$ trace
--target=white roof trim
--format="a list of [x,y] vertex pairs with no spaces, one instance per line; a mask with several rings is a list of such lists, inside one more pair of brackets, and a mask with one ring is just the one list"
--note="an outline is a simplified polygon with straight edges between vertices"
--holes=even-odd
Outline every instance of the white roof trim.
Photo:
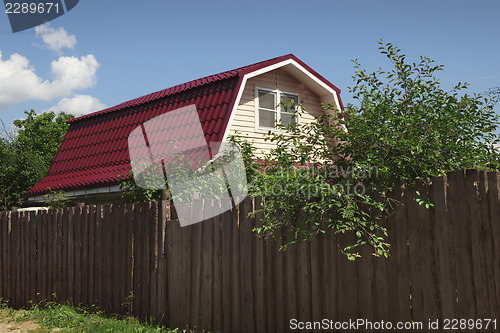
[[239,90],[232,110],[231,111],[229,120],[227,125],[225,131],[222,141],[223,142],[227,141],[228,134],[233,122],[235,114],[240,102],[242,94],[246,85],[247,80],[248,78],[246,74],[243,78],[241,85]]
[[271,65],[249,73],[245,74],[238,92],[235,102],[231,111],[230,116],[222,141],[226,141],[231,127],[234,119],[235,114],[240,102],[242,94],[246,86],[248,79],[258,76],[287,65],[293,65],[318,84],[323,88],[333,95],[338,111],[341,109],[337,93],[336,91],[307,70],[293,59],[288,59],[272,65]]

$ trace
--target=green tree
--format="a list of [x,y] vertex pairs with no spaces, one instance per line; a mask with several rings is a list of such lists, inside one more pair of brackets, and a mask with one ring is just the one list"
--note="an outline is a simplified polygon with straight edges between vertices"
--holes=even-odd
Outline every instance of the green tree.
[[17,136],[5,135],[0,140],[0,196],[2,209],[9,209],[13,206],[19,206],[23,204],[23,194],[44,177],[48,171],[60,144],[69,126],[67,120],[72,119],[74,116],[62,112],[58,114],[54,112],[47,112],[40,114],[36,114],[34,110],[29,111],[25,111],[26,119],[18,120],[14,121],[14,125],[17,129]]
[[494,101],[491,97],[474,94],[470,95],[465,92],[468,85],[460,82],[448,91],[443,89],[436,73],[443,69],[443,65],[435,65],[433,60],[423,56],[418,63],[407,63],[401,51],[390,43],[384,44],[380,41],[380,50],[390,61],[393,68],[387,72],[380,69],[374,73],[368,73],[354,60],[356,70],[353,78],[356,85],[350,89],[359,105],[349,105],[338,120],[348,128],[348,133],[339,133],[340,138],[347,143],[341,147],[342,152],[364,167],[375,166],[379,168],[379,184],[386,187],[397,179],[401,179],[411,186],[417,179],[427,179],[434,176],[441,176],[450,171],[464,169],[482,169],[499,170],[499,152],[494,146],[499,140],[495,132],[499,124],[499,116],[493,111]]
[[28,151],[40,158],[45,167],[44,173],[46,173],[55,156],[60,145],[69,126],[67,121],[74,118],[73,115],[62,112],[58,114],[52,111],[40,114],[36,114],[35,110],[25,111],[26,119],[14,120],[14,126],[18,128],[18,133],[14,144],[22,151]]

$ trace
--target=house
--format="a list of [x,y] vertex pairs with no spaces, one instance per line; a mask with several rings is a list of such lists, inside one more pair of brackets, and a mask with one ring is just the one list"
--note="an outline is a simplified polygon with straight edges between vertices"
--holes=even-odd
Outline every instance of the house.
[[[343,108],[339,89],[292,54],[283,56],[195,80],[128,101],[106,109],[70,120],[70,125],[46,177],[27,192],[27,200],[31,202],[44,201],[43,195],[52,191],[63,191],[67,197],[82,198],[86,201],[91,197],[112,198],[119,195],[119,176],[127,173],[130,167],[130,157],[127,144],[127,138],[134,129],[155,117],[188,105],[196,105],[206,142],[222,142],[236,132],[252,141],[259,151],[268,151],[273,143],[263,141],[263,135],[275,126],[275,122],[286,124],[290,121],[297,121],[305,123],[313,121],[314,116],[322,114],[321,104],[334,104],[338,110]],[[307,111],[297,119],[280,109],[279,100],[294,99],[301,102]]]

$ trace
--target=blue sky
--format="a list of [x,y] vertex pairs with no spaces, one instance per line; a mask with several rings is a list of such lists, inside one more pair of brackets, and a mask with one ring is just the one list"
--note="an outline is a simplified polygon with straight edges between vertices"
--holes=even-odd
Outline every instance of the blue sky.
[[[194,79],[289,53],[294,54],[341,89],[344,103],[353,102],[347,87],[352,85],[353,66],[351,59],[357,58],[366,69],[373,71],[380,67],[389,68],[387,59],[379,53],[377,42],[381,39],[399,46],[411,61],[421,55],[427,56],[446,66],[439,76],[446,89],[459,81],[470,83],[470,92],[481,92],[500,85],[500,0],[366,1],[240,1],[82,0],[73,10],[44,26],[13,34],[6,14],[0,12],[0,117],[8,127],[15,119],[22,118],[24,109],[46,110],[55,108],[71,112],[89,112]],[[500,105],[495,110],[500,113]]]

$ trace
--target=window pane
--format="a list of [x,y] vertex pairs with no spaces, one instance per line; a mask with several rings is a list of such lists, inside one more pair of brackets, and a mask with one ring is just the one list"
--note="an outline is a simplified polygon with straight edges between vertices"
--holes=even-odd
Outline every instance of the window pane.
[[262,127],[266,127],[273,128],[275,127],[276,119],[276,112],[273,111],[259,110],[259,126]]
[[296,117],[294,114],[286,113],[281,113],[281,123],[286,127],[291,122],[296,122]]
[[259,94],[259,108],[275,109],[277,104],[276,101],[275,93],[267,91],[259,90],[258,94]]
[[282,96],[281,97],[282,101],[287,102],[292,99],[296,102],[294,103],[298,103],[298,96],[293,94],[288,94],[284,93],[280,95]]
[[[283,93],[282,95],[281,93],[281,101],[284,103],[288,103],[288,102],[292,103],[292,99],[296,105],[297,104],[299,103],[297,95]],[[287,112],[291,112],[295,111],[295,108],[291,109],[293,108],[285,109],[287,105],[283,106],[283,111]]]

